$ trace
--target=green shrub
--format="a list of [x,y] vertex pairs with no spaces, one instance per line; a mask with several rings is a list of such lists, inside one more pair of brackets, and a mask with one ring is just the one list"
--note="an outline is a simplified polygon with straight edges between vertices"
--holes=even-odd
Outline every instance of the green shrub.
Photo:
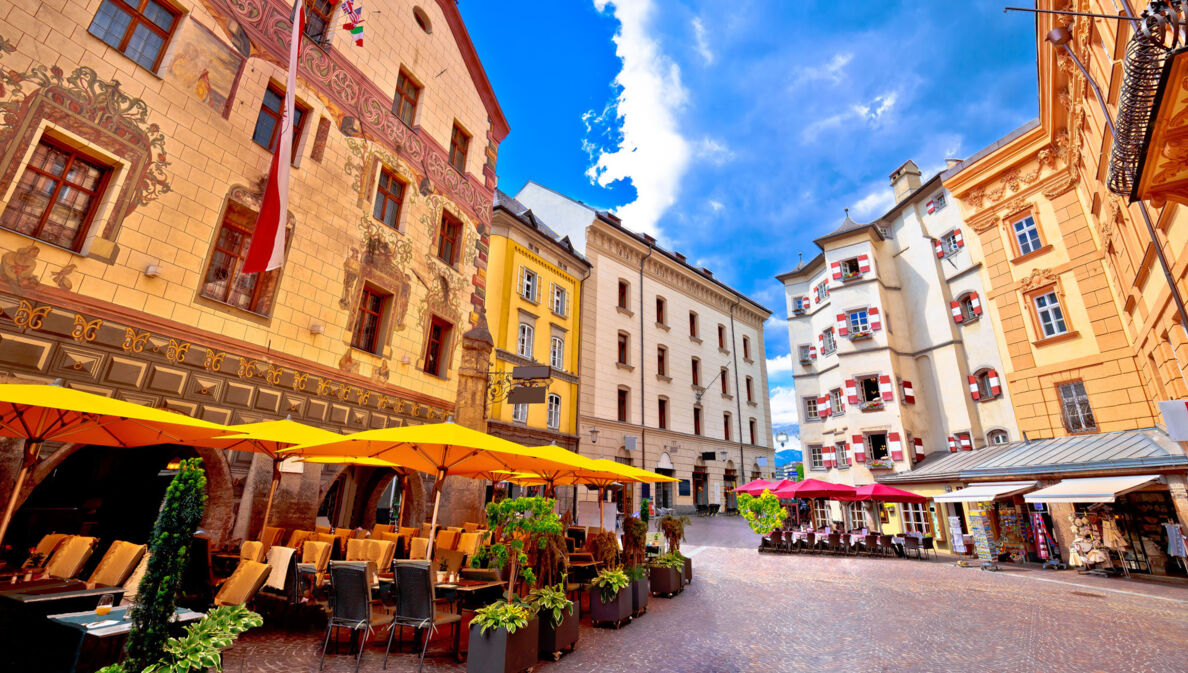
[[665,538],[670,552],[678,551],[680,542],[685,539],[685,528],[690,522],[689,517],[682,515],[666,514],[658,519],[659,527]]
[[[542,552],[555,548],[557,537],[562,535],[561,521],[554,510],[554,499],[538,497],[520,497],[489,503],[486,509],[489,527],[492,532],[491,543],[480,548],[472,560],[472,566],[479,567],[484,563],[490,568],[501,569],[510,564],[511,569],[507,597],[510,601],[515,591],[517,570],[521,572],[522,580],[530,585],[537,585],[537,576],[529,564],[529,557],[525,550],[525,540],[532,540]],[[551,575],[553,566],[550,561],[548,565]]]
[[604,603],[609,603],[614,600],[618,593],[629,585],[631,581],[622,568],[606,568],[599,572],[591,584],[600,590],[600,594]]
[[757,498],[745,493],[738,494],[738,504],[739,510],[751,529],[756,533],[762,535],[769,534],[782,523],[787,514],[786,510],[781,506],[777,497],[769,491],[766,490]]
[[481,628],[480,633],[484,634],[490,629],[505,628],[510,635],[525,626],[531,617],[529,609],[525,605],[515,602],[498,601],[475,611],[471,624],[478,623]]
[[535,588],[529,593],[528,600],[535,608],[538,614],[544,614],[550,617],[554,626],[559,625],[564,618],[564,614],[573,614],[573,602],[566,597],[563,583],[555,586],[546,586]]
[[[185,635],[179,638],[169,638],[164,642],[162,659],[144,668],[142,673],[187,673],[191,671],[222,670],[221,652],[232,644],[237,636],[248,629],[260,626],[263,622],[262,617],[243,606],[219,606],[211,609],[202,620],[185,628]],[[128,661],[103,668],[98,673],[128,673]]]

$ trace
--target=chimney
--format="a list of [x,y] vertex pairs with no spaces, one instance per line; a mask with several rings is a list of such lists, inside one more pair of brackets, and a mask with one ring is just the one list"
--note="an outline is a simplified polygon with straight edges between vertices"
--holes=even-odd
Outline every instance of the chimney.
[[900,202],[916,189],[922,185],[921,172],[917,165],[912,161],[908,160],[890,175],[890,180],[896,203]]
[[674,250],[673,254],[680,262],[685,263],[686,261],[686,256],[679,252],[675,252]]
[[713,272],[708,269],[704,267],[701,267],[701,272],[708,277],[712,278],[713,276]]
[[946,169],[951,169],[961,164],[963,160],[959,158],[946,158],[945,161],[946,165]]

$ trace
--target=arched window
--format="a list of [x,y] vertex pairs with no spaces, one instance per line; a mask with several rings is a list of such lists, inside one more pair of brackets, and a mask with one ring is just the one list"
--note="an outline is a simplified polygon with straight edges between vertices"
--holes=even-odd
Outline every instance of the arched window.
[[559,429],[560,424],[561,406],[561,397],[557,394],[549,393],[547,400],[547,424],[549,428],[555,430]]
[[987,434],[987,443],[991,445],[1000,444],[1005,444],[1009,442],[1009,435],[1005,430],[998,429],[992,430]]
[[533,355],[534,327],[528,323],[522,323],[519,325],[517,350],[518,354],[524,357],[531,359]]

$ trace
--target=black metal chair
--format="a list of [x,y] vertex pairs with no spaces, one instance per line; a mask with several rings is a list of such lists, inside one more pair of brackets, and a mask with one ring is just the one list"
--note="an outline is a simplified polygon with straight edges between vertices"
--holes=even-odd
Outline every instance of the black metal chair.
[[428,562],[419,560],[394,560],[394,576],[397,594],[396,601],[396,610],[391,623],[383,667],[385,670],[396,628],[412,627],[416,631],[426,630],[417,671],[421,671],[428,646],[436,627],[450,623],[454,629],[456,652],[459,644],[461,615],[452,613],[443,613],[436,610],[432,571]]
[[924,553],[930,553],[934,557],[936,556],[935,545],[933,537],[924,537],[922,540],[921,548]]
[[331,586],[331,607],[332,611],[328,624],[319,670],[323,670],[325,657],[333,630],[337,628],[346,628],[351,630],[353,638],[358,633],[360,640],[358,653],[356,657],[356,672],[358,671],[367,638],[371,631],[371,598],[366,565],[358,562],[330,562],[329,567]]

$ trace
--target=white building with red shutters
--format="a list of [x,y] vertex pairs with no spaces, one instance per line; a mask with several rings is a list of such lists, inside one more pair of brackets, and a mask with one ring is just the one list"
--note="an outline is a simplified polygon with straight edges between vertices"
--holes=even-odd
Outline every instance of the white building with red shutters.
[[1003,370],[992,323],[983,319],[980,261],[972,259],[964,245],[961,216],[937,176],[923,182],[918,167],[910,160],[890,175],[896,203],[884,216],[864,225],[847,216],[838,228],[815,241],[822,253],[777,278],[785,285],[796,391],[800,401],[800,431],[806,476],[855,485],[874,482],[880,474],[907,471],[934,455],[1020,439],[1008,393],[998,372]]

